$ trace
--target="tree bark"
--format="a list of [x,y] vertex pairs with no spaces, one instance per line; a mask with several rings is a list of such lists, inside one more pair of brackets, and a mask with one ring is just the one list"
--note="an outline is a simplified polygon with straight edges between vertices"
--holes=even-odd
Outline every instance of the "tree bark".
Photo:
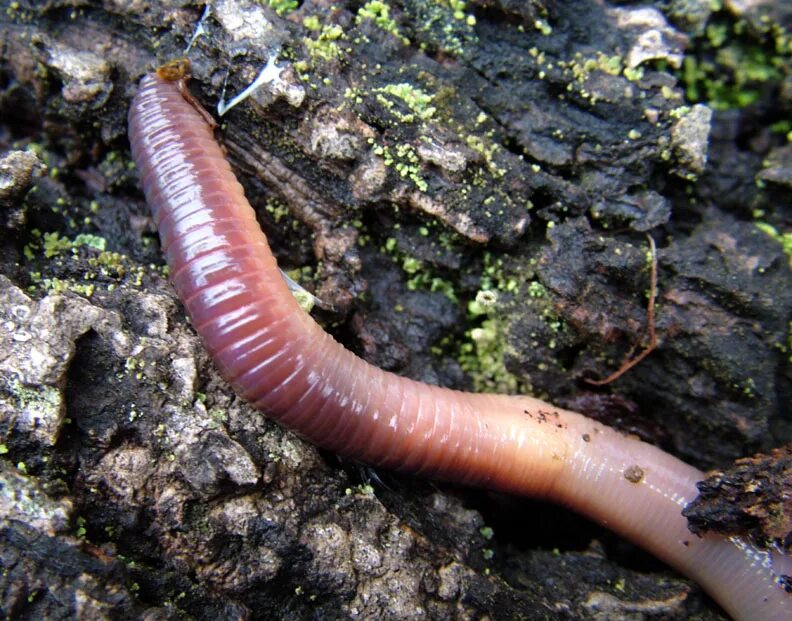
[[[790,149],[784,134],[792,106],[789,34],[783,2],[711,13],[710,3],[662,3],[668,10],[586,0],[555,2],[495,0],[362,2],[217,0],[206,13],[202,2],[55,1],[6,3],[0,15],[0,487],[1,612],[13,618],[387,618],[601,619],[634,616],[721,618],[697,589],[599,528],[554,507],[371,472],[315,450],[241,402],[215,372],[171,291],[126,141],[126,112],[139,77],[191,46],[192,92],[210,111],[252,82],[271,54],[278,54],[283,82],[264,86],[222,118],[218,133],[284,269],[326,304],[319,316],[340,341],[381,367],[422,380],[463,389],[530,392],[642,437],[703,468],[792,441],[789,322],[792,312],[788,231],[792,230]],[[649,279],[647,232],[659,245],[658,349],[613,384],[597,389],[584,381],[607,376],[643,345]],[[768,53],[766,80],[733,77],[730,92],[706,77],[706,54],[725,48]],[[710,89],[709,105],[685,100],[697,89]],[[733,97],[749,106],[722,111]]]

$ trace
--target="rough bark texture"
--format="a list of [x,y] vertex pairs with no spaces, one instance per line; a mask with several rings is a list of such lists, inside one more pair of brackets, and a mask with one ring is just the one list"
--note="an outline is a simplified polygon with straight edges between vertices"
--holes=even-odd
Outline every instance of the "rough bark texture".
[[[792,228],[792,150],[786,140],[792,108],[788,10],[783,3],[730,2],[717,14],[706,1],[646,4],[493,0],[294,3],[217,0],[191,51],[196,96],[212,109],[226,82],[229,96],[252,81],[270,53],[280,52],[284,84],[263,88],[227,115],[219,133],[283,265],[335,310],[323,313],[329,330],[376,365],[423,380],[461,388],[530,391],[654,442],[700,467],[725,467],[733,460],[792,440],[790,342],[792,296],[788,234]],[[205,8],[195,1],[22,2],[3,3],[0,23],[0,611],[13,618],[479,618],[508,619],[719,618],[698,589],[602,530],[555,507],[385,476],[372,474],[318,452],[240,402],[217,376],[171,292],[126,143],[126,110],[140,75],[182,53]],[[658,349],[613,385],[596,389],[583,381],[611,373],[644,335],[648,283],[647,230],[659,243]],[[734,69],[724,86],[712,78],[707,62]],[[759,520],[765,537],[783,539],[778,520]],[[706,100],[711,106],[686,104],[683,91]],[[782,469],[780,451],[761,464]],[[753,475],[742,469],[739,484],[750,488]]]
[[729,535],[750,533],[754,540],[760,544],[777,546],[781,549],[792,550],[792,497],[789,493],[789,483],[792,479],[792,446],[786,446],[764,455],[741,459],[726,471],[714,473],[699,484],[700,496],[685,509],[684,514],[688,517],[691,530],[696,533],[714,531]]

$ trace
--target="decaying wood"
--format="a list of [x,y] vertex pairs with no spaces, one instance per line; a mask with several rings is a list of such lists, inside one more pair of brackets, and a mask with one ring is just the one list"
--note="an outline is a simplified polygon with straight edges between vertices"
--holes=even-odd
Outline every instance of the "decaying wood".
[[[284,267],[337,311],[321,316],[341,340],[379,366],[424,380],[455,387],[527,391],[575,407],[707,468],[791,440],[788,323],[792,306],[789,261],[780,244],[752,222],[756,212],[780,232],[790,229],[790,177],[783,137],[768,130],[791,105],[789,89],[769,87],[755,107],[714,115],[708,106],[687,104],[673,71],[709,15],[703,5],[686,16],[620,3],[475,1],[307,2],[278,14],[289,3],[217,0],[206,16],[203,2],[106,2],[14,2],[0,12],[0,439],[2,614],[12,617],[159,618],[604,618],[643,612],[657,616],[716,618],[693,586],[662,571],[628,570],[612,536],[557,509],[388,477],[382,484],[278,429],[236,399],[209,364],[170,289],[126,141],[126,111],[138,79],[161,62],[182,54],[200,22],[204,31],[192,45],[193,92],[209,109],[253,80],[271,53],[279,53],[283,82],[263,89],[224,116],[218,132]],[[606,376],[643,332],[649,278],[645,234],[658,241],[658,348],[607,388],[592,389],[583,378]],[[759,28],[764,21],[748,7],[738,17]]]

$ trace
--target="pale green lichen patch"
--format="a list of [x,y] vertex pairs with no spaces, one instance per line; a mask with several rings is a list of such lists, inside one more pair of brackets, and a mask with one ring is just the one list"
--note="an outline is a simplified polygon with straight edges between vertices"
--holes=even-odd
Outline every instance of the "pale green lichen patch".
[[405,7],[405,11],[411,12],[412,22],[418,25],[417,37],[421,49],[438,50],[451,55],[460,56],[464,54],[467,46],[478,41],[474,28],[476,24],[476,18],[468,9],[468,3],[463,0],[434,0],[426,2],[410,2]]
[[407,281],[407,286],[409,290],[427,290],[441,293],[456,303],[457,299],[453,282],[434,275],[421,264],[421,268],[414,273]]
[[464,21],[467,25],[472,26],[476,24],[475,16],[467,12],[467,2],[464,0],[438,0],[438,4],[447,5],[453,12],[453,18],[459,21]]
[[311,31],[317,32],[321,31],[322,27],[321,23],[317,15],[310,15],[303,18],[303,23],[304,27]]
[[344,92],[343,97],[347,100],[352,102],[358,105],[362,104],[364,100],[363,95],[367,94],[362,89],[355,87],[347,87]]
[[[408,123],[415,121],[416,117],[425,121],[431,119],[437,111],[436,107],[431,105],[435,97],[407,82],[403,83],[388,84],[383,87],[374,89],[378,101],[401,121]],[[403,113],[396,108],[392,98],[400,100],[411,112]]]
[[[78,278],[72,278],[48,275],[37,269],[30,272],[31,286],[28,291],[62,292],[69,291],[91,298],[96,289],[96,281],[114,281],[107,285],[108,290],[112,290],[117,284],[123,281],[139,287],[147,271],[159,269],[152,265],[147,268],[119,253],[106,250],[106,240],[102,237],[90,234],[80,234],[72,239],[62,236],[58,232],[42,233],[35,228],[31,233],[33,240],[24,246],[23,254],[29,262],[40,262],[42,258],[52,266],[73,272],[76,266],[80,266]],[[162,266],[162,274],[166,274],[167,268]]]
[[[64,532],[68,529],[72,512],[72,504],[68,499],[54,500],[43,491],[42,487],[34,477],[25,476],[26,469],[24,462],[18,462],[16,471],[7,467],[0,468],[0,501],[4,521],[22,523],[40,533],[57,533]],[[9,569],[3,569],[7,573]]]
[[552,32],[552,28],[549,23],[545,20],[540,18],[534,21],[533,25],[535,29],[545,36],[549,36]]
[[39,272],[31,272],[31,281],[47,293],[62,293],[68,291],[87,297],[91,297],[95,290],[95,285],[83,283],[75,282],[71,280],[54,277],[50,278],[41,276]]
[[290,211],[286,204],[276,198],[272,198],[265,203],[265,210],[272,216],[275,223],[280,224],[283,219],[289,217]]
[[508,319],[505,310],[514,299],[514,295],[519,289],[518,280],[504,273],[502,260],[486,253],[484,257],[484,269],[479,280],[479,289],[474,299],[467,304],[468,320],[475,326],[465,333],[465,340],[460,344],[457,359],[461,367],[470,377],[476,390],[506,393],[516,393],[521,387],[521,383],[517,376],[510,372],[506,366],[506,358],[509,351],[508,340]]
[[61,391],[57,387],[44,384],[33,386],[27,386],[17,379],[13,379],[5,385],[3,392],[8,396],[4,398],[9,400],[16,417],[15,425],[23,429],[34,430],[34,436],[39,436],[46,444],[54,444],[62,421],[64,411]]
[[[275,224],[285,228],[290,228],[294,231],[303,231],[306,227],[302,222],[293,216],[292,212],[287,204],[280,199],[274,196],[269,196],[263,204],[264,209],[272,218]],[[313,232],[307,235],[313,237]]]
[[770,130],[774,133],[781,134],[785,134],[786,138],[788,142],[792,142],[792,119],[784,119],[774,123],[770,126]]
[[385,166],[393,167],[399,175],[402,178],[411,180],[420,191],[425,192],[428,188],[428,184],[421,175],[421,169],[420,160],[412,145],[404,143],[398,144],[393,147],[376,143],[371,138],[368,142],[372,145],[372,152],[377,155],[383,158]]
[[503,148],[488,136],[472,135],[466,135],[465,142],[468,147],[477,153],[481,155],[485,162],[488,170],[494,178],[501,178],[506,174],[507,170],[498,164],[497,155]]
[[304,312],[309,313],[313,310],[316,298],[309,292],[302,288],[297,289],[293,289],[292,294],[300,307]]
[[[644,75],[644,68],[628,66],[625,58],[619,54],[609,55],[599,52],[590,58],[577,51],[571,59],[548,59],[545,54],[534,47],[529,50],[538,70],[538,77],[543,80],[556,69],[560,69],[564,74],[567,81],[567,91],[576,93],[580,97],[587,100],[593,105],[602,100],[611,101],[616,98],[631,97],[634,91],[630,83],[640,81]],[[620,76],[624,79],[624,87],[621,93],[613,86],[619,82],[612,79],[601,81],[602,73],[613,78]]]
[[43,385],[32,388],[25,386],[17,380],[11,383],[11,393],[15,398],[20,412],[31,418],[44,418],[48,419],[57,416],[62,405],[62,401],[60,391],[56,388],[51,386]]
[[72,240],[60,236],[58,232],[53,232],[43,234],[43,248],[45,258],[51,258],[62,253],[80,248],[84,246],[93,248],[102,251],[106,249],[106,241],[104,238],[90,234],[79,234]]
[[303,41],[313,61],[324,61],[326,62],[339,60],[346,56],[347,51],[339,44],[345,37],[342,27],[335,24],[321,24],[317,16],[312,15],[304,18],[303,25],[310,31],[315,33],[316,37],[305,37]]
[[395,21],[391,16],[391,8],[388,3],[377,0],[372,0],[363,5],[358,11],[354,22],[358,25],[367,20],[371,21],[380,29],[391,34],[400,40],[406,45],[410,43],[409,39],[401,34]]
[[31,233],[34,240],[23,247],[23,254],[27,259],[32,260],[38,252],[42,251],[44,257],[48,259],[70,252],[75,255],[81,247],[86,247],[104,251],[106,247],[106,240],[99,236],[88,234],[79,234],[73,239],[62,237],[59,232],[42,233],[35,228]]
[[[517,378],[506,368],[504,360],[507,339],[503,320],[495,316],[495,308],[482,312],[486,318],[478,326],[466,332],[467,341],[460,344],[458,360],[463,370],[470,376],[476,391],[485,392],[514,393],[518,387]],[[469,309],[483,309],[480,301],[490,293],[482,289],[476,296],[478,302],[470,304]],[[471,311],[473,318],[477,316],[475,312]]]
[[[579,79],[584,79],[588,77],[590,73],[597,70],[602,71],[609,75],[614,76],[620,75],[624,68],[624,60],[622,56],[618,55],[609,56],[599,51],[595,57],[584,60],[581,62],[573,62],[569,64],[574,76]],[[577,55],[576,60],[582,59],[581,55]]]
[[399,251],[397,240],[393,237],[388,237],[379,251],[391,257],[398,263],[407,276],[406,285],[410,291],[421,290],[441,293],[451,300],[457,303],[458,299],[453,282],[437,275],[433,269],[422,260]]
[[543,298],[547,296],[547,290],[543,284],[538,281],[531,281],[528,286],[527,292],[529,297],[534,298]]
[[[465,339],[457,345],[457,359],[460,365],[471,378],[476,389],[481,390],[531,394],[536,380],[542,385],[548,374],[553,375],[564,366],[557,358],[557,352],[569,343],[570,334],[567,327],[557,314],[552,297],[546,288],[536,277],[534,259],[527,262],[510,260],[507,266],[502,258],[485,253],[483,270],[479,280],[479,289],[474,299],[468,302],[468,322],[473,327],[465,333]],[[528,369],[521,368],[528,352],[542,352],[541,359]]]

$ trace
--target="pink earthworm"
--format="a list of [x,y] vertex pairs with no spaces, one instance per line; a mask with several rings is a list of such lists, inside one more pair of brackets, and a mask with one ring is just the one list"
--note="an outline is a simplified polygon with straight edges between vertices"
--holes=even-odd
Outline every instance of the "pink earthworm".
[[129,113],[129,140],[147,201],[158,229],[175,290],[219,371],[239,395],[270,417],[318,446],[372,465],[458,483],[555,501],[589,517],[639,545],[701,585],[735,619],[792,620],[792,598],[786,576],[792,573],[792,557],[757,549],[740,538],[710,534],[700,537],[691,534],[680,511],[697,495],[696,482],[704,478],[701,472],[663,451],[580,415],[529,397],[465,393],[417,382],[376,368],[341,346],[301,309],[283,279],[255,214],[213,135],[213,127],[186,91],[184,79],[161,72],[143,77]]

